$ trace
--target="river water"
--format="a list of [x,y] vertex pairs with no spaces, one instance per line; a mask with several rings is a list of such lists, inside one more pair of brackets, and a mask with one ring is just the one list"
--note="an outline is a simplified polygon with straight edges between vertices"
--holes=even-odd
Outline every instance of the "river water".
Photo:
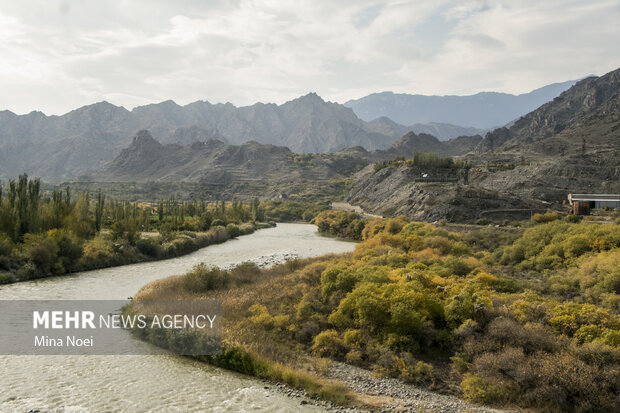
[[[322,411],[318,406],[300,405],[298,400],[264,389],[265,382],[177,356],[160,355],[144,356],[83,356],[0,356],[0,412],[27,412],[31,410],[60,412],[149,411],[183,412],[192,411],[225,412],[309,412]],[[0,300],[37,299],[125,299],[134,294],[146,283],[172,275],[184,273],[199,262],[225,267],[247,260],[263,262],[274,261],[293,255],[304,257],[352,251],[355,244],[319,236],[314,226],[303,224],[280,224],[274,228],[260,230],[252,234],[221,244],[207,247],[185,256],[163,261],[144,263],[78,273],[71,275],[15,284],[0,286]],[[136,346],[146,344],[135,341]]]

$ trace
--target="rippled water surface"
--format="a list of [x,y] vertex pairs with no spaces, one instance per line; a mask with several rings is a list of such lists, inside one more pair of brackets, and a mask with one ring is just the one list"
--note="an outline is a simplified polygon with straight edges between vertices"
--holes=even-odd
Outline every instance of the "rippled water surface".
[[[321,411],[317,406],[299,405],[299,401],[264,389],[264,382],[177,356],[0,356],[0,412],[27,412],[31,410],[68,412],[135,411],[284,412],[302,412]],[[157,279],[185,272],[200,261],[223,267],[248,260],[275,261],[291,255],[305,257],[352,251],[355,244],[318,236],[314,226],[303,224],[280,224],[275,228],[265,229],[226,243],[205,248],[185,256],[164,261],[136,264],[5,286],[0,286],[0,299],[124,299],[134,294],[144,284]],[[136,346],[147,344],[136,342]]]

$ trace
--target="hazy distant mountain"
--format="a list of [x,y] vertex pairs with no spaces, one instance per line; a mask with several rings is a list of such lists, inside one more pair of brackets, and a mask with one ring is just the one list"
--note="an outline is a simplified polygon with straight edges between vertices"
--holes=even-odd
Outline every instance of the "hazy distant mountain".
[[[54,182],[70,179],[95,172],[114,159],[130,142],[138,130],[148,129],[159,142],[185,144],[215,140],[236,145],[250,141],[286,147],[297,153],[321,153],[334,152],[349,147],[360,146],[368,150],[386,149],[409,131],[419,134],[432,134],[443,140],[464,135],[483,134],[480,129],[454,126],[458,123],[476,126],[474,122],[464,121],[475,108],[485,108],[490,118],[503,105],[492,103],[503,100],[531,102],[536,99],[542,100],[563,87],[564,83],[546,87],[525,95],[481,94],[470,97],[427,97],[435,102],[424,108],[429,114],[432,110],[459,113],[460,119],[430,119],[432,123],[407,122],[408,127],[384,116],[366,122],[357,117],[352,109],[336,103],[326,102],[313,92],[280,105],[258,103],[251,106],[237,107],[229,103],[216,105],[202,100],[183,106],[170,101],[138,107],[130,111],[106,102],[85,106],[61,116],[46,116],[41,111],[19,116],[9,111],[0,111],[0,179],[13,178],[23,172]],[[464,153],[471,141],[460,141],[467,144],[447,151],[442,147],[441,153]],[[380,94],[375,96],[401,97],[404,95]],[[481,100],[477,106],[466,99]],[[452,99],[461,103],[453,105]]]
[[479,135],[457,137],[446,141],[440,141],[435,137],[431,135],[422,133],[420,135],[410,132],[386,150],[376,152],[387,153],[393,155],[401,155],[411,159],[415,150],[426,152],[433,152],[445,156],[455,156],[467,154],[474,149],[483,138]]
[[436,123],[444,123],[482,129],[489,129],[502,126],[548,102],[573,85],[577,81],[568,81],[548,85],[525,94],[517,95],[493,92],[484,92],[468,96],[433,96],[402,94],[397,94],[390,92],[375,93],[359,99],[347,101],[344,105],[353,109],[356,115],[362,119],[368,121],[384,116],[400,124],[406,125]]
[[49,116],[36,112],[20,116],[8,111],[0,111],[0,179],[14,177],[23,172],[51,181],[65,180],[94,172],[113,159],[131,142],[130,137],[143,128],[150,130],[154,137],[163,143],[188,143],[213,139],[236,144],[251,141],[287,147],[298,153],[318,152],[333,152],[343,148],[358,145],[370,150],[386,148],[403,135],[406,128],[395,124],[371,125],[359,119],[351,109],[335,103],[326,102],[312,93],[281,105],[257,103],[251,106],[237,108],[231,104],[212,104],[203,100],[182,106],[170,101],[138,107],[130,111],[106,102],[102,102],[80,108],[61,116]]
[[416,124],[408,126],[401,125],[386,117],[380,117],[368,122],[368,127],[375,131],[384,134],[390,134],[396,132],[401,136],[409,132],[413,132],[417,134],[427,134],[432,135],[441,141],[449,140],[458,137],[463,136],[484,135],[488,130],[481,129],[470,127],[463,127],[455,125],[443,123],[437,123],[433,122],[425,124]]
[[451,124],[431,122],[426,124],[417,124],[411,125],[408,129],[418,134],[427,134],[435,137],[442,141],[446,141],[452,139],[464,136],[484,135],[489,130],[470,127],[464,127]]

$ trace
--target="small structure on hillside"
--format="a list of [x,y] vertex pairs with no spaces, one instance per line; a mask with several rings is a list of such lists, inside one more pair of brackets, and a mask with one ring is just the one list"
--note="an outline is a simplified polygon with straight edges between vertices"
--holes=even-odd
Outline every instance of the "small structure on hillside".
[[573,215],[585,215],[589,214],[591,209],[603,209],[607,207],[610,209],[620,209],[620,194],[568,194],[568,200],[572,208]]

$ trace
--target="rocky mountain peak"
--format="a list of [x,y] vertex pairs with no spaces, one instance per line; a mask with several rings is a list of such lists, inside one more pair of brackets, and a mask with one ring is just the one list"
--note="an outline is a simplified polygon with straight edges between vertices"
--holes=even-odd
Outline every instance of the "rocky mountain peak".
[[314,92],[311,92],[301,97],[300,99],[307,100],[311,100],[316,101],[325,102],[318,94]]
[[607,107],[615,107],[620,97],[620,68],[599,77],[590,77],[580,81],[554,99],[520,118],[508,129],[501,128],[488,133],[478,147],[477,152],[481,153],[504,145],[528,143],[540,141],[550,138],[590,116]]
[[319,106],[327,105],[327,102],[317,94],[314,92],[310,92],[310,93],[285,103],[285,105],[289,104],[293,104],[297,106],[300,105],[307,105],[312,107]]
[[158,147],[162,147],[161,143],[154,139],[148,130],[140,130],[133,139],[130,147],[136,149],[143,148]]

